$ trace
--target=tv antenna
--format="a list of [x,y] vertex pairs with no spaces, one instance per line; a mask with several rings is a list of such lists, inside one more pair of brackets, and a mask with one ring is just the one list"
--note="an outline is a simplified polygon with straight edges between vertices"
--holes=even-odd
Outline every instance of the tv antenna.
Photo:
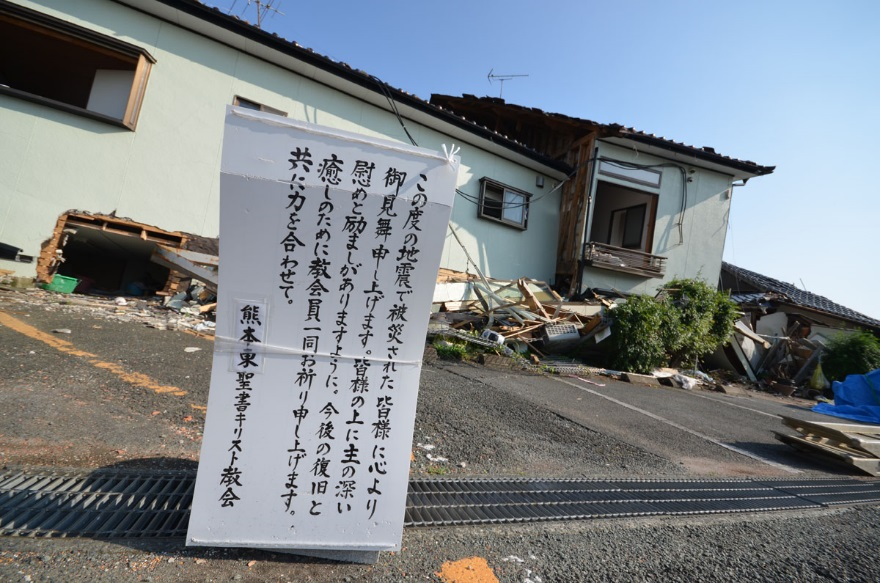
[[503,83],[512,79],[522,77],[528,77],[528,74],[512,74],[506,75],[494,74],[494,68],[490,70],[490,71],[487,77],[491,85],[493,79],[498,81],[500,85],[499,97],[503,97]]
[[[280,0],[246,0],[246,5],[242,10],[240,16],[242,16],[247,9],[252,6],[256,6],[256,11],[257,21],[256,26],[261,29],[263,20],[269,12],[276,14],[284,15],[274,4],[280,4]],[[231,14],[239,0],[234,0],[227,13]]]

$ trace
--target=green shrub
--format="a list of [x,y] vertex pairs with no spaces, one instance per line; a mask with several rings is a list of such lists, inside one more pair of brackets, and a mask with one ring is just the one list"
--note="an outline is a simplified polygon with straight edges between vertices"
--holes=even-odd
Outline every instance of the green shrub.
[[880,341],[869,332],[861,331],[853,334],[840,334],[831,339],[828,345],[827,350],[821,361],[824,374],[829,381],[843,381],[848,374],[865,374],[880,367]]
[[673,363],[691,366],[701,357],[712,352],[720,345],[728,341],[738,317],[738,307],[727,295],[716,290],[703,281],[692,279],[677,279],[669,282],[664,288],[667,301],[671,304],[673,312],[669,319],[674,324],[668,331],[667,350]]
[[616,369],[641,373],[647,373],[665,363],[667,358],[664,339],[665,333],[664,327],[668,326],[669,311],[665,303],[656,301],[648,295],[631,296],[626,302],[616,307],[612,313],[614,319],[613,333],[610,339],[612,345],[611,366]]
[[612,311],[613,323],[611,366],[616,369],[649,374],[653,369],[668,364],[694,366],[696,361],[728,341],[738,315],[737,307],[726,294],[717,291],[704,282],[692,279],[677,279],[668,283],[657,299],[647,296],[633,296]]

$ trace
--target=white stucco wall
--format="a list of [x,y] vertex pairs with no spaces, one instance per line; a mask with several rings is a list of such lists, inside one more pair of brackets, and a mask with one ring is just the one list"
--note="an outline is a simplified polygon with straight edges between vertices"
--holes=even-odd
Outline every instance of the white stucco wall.
[[[592,267],[585,267],[581,287],[616,289],[628,293],[654,294],[666,281],[677,278],[700,278],[714,286],[719,280],[731,199],[729,195],[731,176],[693,166],[684,165],[685,170],[694,169],[693,173],[686,174],[692,181],[687,183],[687,201],[680,235],[678,226],[682,201],[682,174],[677,168],[669,167],[658,168],[662,173],[651,254],[667,258],[664,278],[651,278]],[[635,164],[650,165],[669,163],[666,159],[599,141],[597,155]],[[613,177],[594,173],[592,189],[594,193],[598,179],[604,181],[655,194],[657,190]]]
[[[142,47],[155,57],[136,131],[132,131],[0,94],[0,241],[23,248],[25,254],[38,256],[41,242],[49,238],[58,216],[69,209],[108,213],[167,229],[217,237],[220,154],[225,109],[236,95],[288,112],[290,118],[408,143],[396,118],[386,111],[217,42],[116,3],[103,0],[15,0],[19,4]],[[479,179],[484,176],[535,195],[526,232],[477,218],[476,206],[458,196],[452,219],[463,242],[487,276],[505,278],[524,276],[550,280],[554,272],[560,193],[544,196],[555,184],[548,176],[543,190],[534,188],[536,172],[473,145],[445,135],[410,121],[406,126],[420,146],[440,150],[442,144],[461,146],[462,169],[458,188],[473,196],[479,195]],[[462,271],[468,270],[465,254],[448,233],[441,266]],[[31,275],[36,265],[0,261],[0,267]]]

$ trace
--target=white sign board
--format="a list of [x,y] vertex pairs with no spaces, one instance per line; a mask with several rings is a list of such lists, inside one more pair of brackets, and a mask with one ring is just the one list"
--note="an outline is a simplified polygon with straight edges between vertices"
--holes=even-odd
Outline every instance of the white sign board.
[[342,551],[397,550],[401,541],[419,377],[432,296],[458,174],[458,160],[425,150],[232,108],[227,113],[220,182],[220,261],[216,340],[205,431],[186,544]]

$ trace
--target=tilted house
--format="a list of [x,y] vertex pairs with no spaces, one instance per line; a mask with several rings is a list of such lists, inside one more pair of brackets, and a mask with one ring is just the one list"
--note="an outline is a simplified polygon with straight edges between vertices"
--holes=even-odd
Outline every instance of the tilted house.
[[[151,281],[160,289],[169,273],[148,260],[156,245],[188,250],[203,237],[218,236],[220,154],[226,106],[236,105],[366,135],[417,145],[439,151],[456,145],[462,160],[457,199],[446,244],[441,267],[457,271],[474,270],[467,255],[486,275],[500,278],[531,277],[550,280],[554,273],[560,191],[550,192],[572,170],[564,160],[553,160],[525,146],[386,84],[371,75],[330,59],[193,0],[0,0],[0,242],[23,250],[18,259],[36,258],[32,263],[0,259],[0,268],[49,280],[54,272],[90,280],[96,289],[119,290],[134,282]],[[504,197],[510,191],[527,198],[545,193],[540,204],[484,208],[497,232],[486,229],[476,210],[479,198]],[[518,222],[516,230],[501,223]]]
[[[652,293],[672,278],[700,278],[715,285],[720,271],[733,187],[754,177],[769,174],[775,168],[722,156],[709,147],[693,147],[614,124],[604,124],[506,103],[502,99],[433,95],[430,102],[531,147],[552,158],[566,162],[574,169],[571,179],[563,185],[554,279],[556,286],[565,293],[575,294],[589,288],[614,289],[627,293]],[[491,216],[491,197],[483,196],[481,211],[484,218],[500,220]],[[501,217],[500,222],[519,229],[518,221]]]

